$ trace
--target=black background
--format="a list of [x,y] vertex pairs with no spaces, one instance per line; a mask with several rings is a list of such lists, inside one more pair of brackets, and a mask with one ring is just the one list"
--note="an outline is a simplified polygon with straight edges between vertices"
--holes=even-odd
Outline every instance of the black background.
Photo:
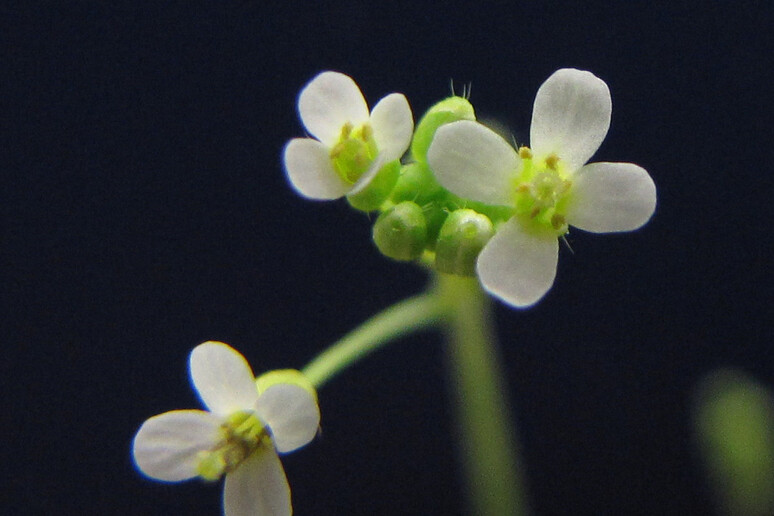
[[[690,400],[697,381],[716,367],[733,364],[774,385],[769,277],[772,261],[772,2],[352,2],[205,2],[192,1],[9,3],[0,9],[3,62],[0,72],[3,346],[3,425],[14,436],[2,442],[7,514],[218,514],[221,494],[218,486],[158,484],[136,473],[130,458],[131,437],[145,418],[167,410],[198,406],[187,380],[187,352],[209,338],[228,342],[244,354],[256,370],[302,366],[322,349],[378,310],[423,288],[425,276],[412,266],[388,261],[371,246],[369,220],[340,202],[318,203],[297,198],[286,183],[279,156],[286,139],[304,134],[294,107],[299,89],[319,71],[333,68],[353,76],[371,104],[394,90],[407,95],[416,116],[449,93],[449,80],[473,85],[472,101],[480,116],[496,117],[526,142],[534,93],[551,72],[564,66],[591,70],[609,84],[613,100],[612,127],[594,161],[631,161],[648,169],[658,187],[658,207],[651,223],[634,234],[596,236],[576,231],[569,236],[575,255],[562,248],[556,285],[536,308],[521,312],[497,305],[497,324],[519,429],[532,506],[537,514],[707,514],[713,504],[691,441]],[[351,369],[321,391],[322,437],[284,460],[298,515],[460,514],[464,512],[440,337],[431,332],[404,339]]]

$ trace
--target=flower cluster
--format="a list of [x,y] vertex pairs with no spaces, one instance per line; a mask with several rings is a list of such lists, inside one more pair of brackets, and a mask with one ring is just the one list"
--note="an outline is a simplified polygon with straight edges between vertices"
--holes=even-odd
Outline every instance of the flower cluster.
[[[589,72],[564,68],[551,75],[539,88],[534,102],[529,146],[515,147],[477,120],[469,99],[454,95],[433,105],[416,124],[405,96],[392,92],[370,109],[356,83],[347,75],[330,71],[319,74],[302,90],[298,100],[299,117],[311,137],[291,139],[284,148],[283,161],[289,183],[304,197],[322,200],[345,198],[354,209],[379,213],[372,230],[373,241],[382,254],[397,260],[419,262],[444,274],[476,276],[485,290],[513,307],[528,307],[539,301],[555,282],[559,240],[573,227],[596,233],[631,231],[648,222],[656,207],[656,188],[646,170],[632,163],[588,162],[605,139],[611,120],[611,98],[606,83]],[[175,410],[152,417],[141,426],[132,444],[136,466],[150,478],[172,483],[198,477],[212,482],[224,477],[223,509],[226,516],[291,516],[291,494],[279,456],[308,444],[318,432],[320,416],[315,389],[302,373],[294,370],[271,371],[256,378],[244,357],[226,344],[208,341],[192,350],[189,361],[191,381],[207,410]]]
[[[317,199],[334,199],[345,195],[356,209],[381,212],[373,228],[374,242],[382,253],[397,260],[419,260],[446,274],[477,275],[484,289],[510,305],[527,308],[541,299],[554,282],[558,257],[558,238],[566,234],[571,226],[594,233],[631,231],[648,222],[656,207],[656,188],[645,169],[630,163],[586,163],[599,148],[610,126],[611,98],[606,83],[589,72],[563,68],[550,76],[539,89],[534,102],[529,146],[514,148],[494,131],[476,121],[473,108],[466,98],[453,96],[435,105],[424,115],[413,132],[412,116],[404,96],[394,93],[381,100],[370,114],[357,85],[347,76],[334,72],[322,72],[302,90],[298,104],[300,116],[307,130],[318,139],[292,139],[285,148],[284,161],[289,182],[304,196]],[[410,145],[412,149],[401,164],[397,161]]]
[[290,516],[292,512],[289,486],[277,453],[287,453],[308,444],[317,433],[320,417],[315,391],[299,372],[290,370],[270,372],[256,379],[244,357],[225,343],[207,342],[196,347],[191,353],[189,362],[191,381],[207,410],[175,410],[152,417],[141,426],[134,439],[133,454],[137,466],[147,476],[161,481],[176,482],[198,477],[213,482],[225,475],[223,506],[225,516]]

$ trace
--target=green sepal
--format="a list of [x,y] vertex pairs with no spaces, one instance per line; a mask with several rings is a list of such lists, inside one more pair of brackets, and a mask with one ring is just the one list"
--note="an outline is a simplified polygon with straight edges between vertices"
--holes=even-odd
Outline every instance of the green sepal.
[[460,120],[475,120],[475,115],[473,107],[468,100],[462,97],[452,96],[437,103],[428,110],[416,126],[411,146],[411,153],[415,160],[422,163],[426,163],[427,157],[427,153],[437,128],[444,124]]
[[279,370],[272,370],[262,374],[256,378],[256,386],[259,394],[263,393],[271,386],[279,384],[289,384],[301,387],[307,390],[317,401],[317,392],[313,385],[304,374],[297,370],[293,369],[283,369]]
[[368,212],[378,210],[382,205],[390,196],[400,175],[401,164],[397,159],[384,165],[370,183],[363,189],[356,193],[345,196],[348,202],[353,208],[361,211]]
[[427,224],[423,211],[415,202],[405,201],[391,207],[379,216],[373,227],[372,234],[373,240],[377,247],[384,255],[399,261],[413,261],[421,256],[427,244]]
[[470,209],[460,209],[449,214],[439,233],[435,248],[435,266],[438,271],[446,273],[464,276],[474,276],[477,256],[494,233],[494,227],[491,221],[487,216]]

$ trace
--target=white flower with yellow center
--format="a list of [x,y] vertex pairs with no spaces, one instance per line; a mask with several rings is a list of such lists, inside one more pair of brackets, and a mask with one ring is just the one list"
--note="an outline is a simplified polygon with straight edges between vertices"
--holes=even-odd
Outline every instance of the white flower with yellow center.
[[149,477],[163,481],[174,482],[200,477],[206,480],[216,480],[225,475],[223,507],[225,516],[288,516],[292,514],[289,486],[277,453],[290,452],[310,442],[317,432],[320,416],[316,396],[312,388],[302,386],[303,382],[283,383],[274,379],[262,384],[260,377],[257,384],[250,367],[242,355],[227,345],[219,342],[206,342],[193,349],[189,361],[191,380],[203,403],[210,411],[192,410],[171,411],[150,418],[142,425],[134,439],[133,454],[138,468]]
[[645,224],[654,212],[656,201],[655,185],[646,171],[635,164],[602,162],[586,164],[601,144],[609,129],[611,113],[611,99],[607,84],[589,72],[572,69],[559,69],[539,87],[534,103],[530,134],[531,148],[522,147],[518,151],[493,131],[475,121],[458,121],[439,127],[428,151],[428,163],[441,185],[460,197],[492,205],[512,206],[514,215],[500,226],[477,258],[476,271],[484,289],[513,306],[524,307],[534,304],[549,290],[555,278],[558,255],[558,237],[566,233],[569,225],[594,233],[631,231]]
[[299,115],[305,128],[315,138],[296,138],[287,143],[283,155],[287,175],[293,187],[304,197],[325,200],[336,199],[348,194],[355,194],[365,189],[384,165],[401,157],[410,144],[413,131],[413,117],[405,95],[394,93],[386,96],[377,103],[371,112],[358,86],[349,76],[337,72],[327,71],[319,74],[301,91],[298,101]]

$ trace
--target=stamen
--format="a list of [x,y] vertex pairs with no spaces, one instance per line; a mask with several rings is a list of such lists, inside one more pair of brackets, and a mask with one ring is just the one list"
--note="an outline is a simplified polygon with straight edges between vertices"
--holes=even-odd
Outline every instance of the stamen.
[[238,466],[248,457],[262,446],[271,445],[271,439],[267,429],[255,415],[249,412],[240,411],[231,415],[220,426],[221,437],[215,445],[209,450],[198,453],[197,474],[205,480],[213,481],[218,479],[223,475],[233,470]]
[[341,133],[340,136],[340,140],[345,140],[349,138],[353,128],[353,126],[351,122],[346,122],[342,127]]
[[555,230],[559,230],[562,226],[566,225],[566,220],[564,216],[556,213],[552,215],[550,223]]
[[545,158],[534,159],[531,149],[525,146],[519,148],[518,152],[520,157],[524,160],[518,177],[520,181],[515,184],[515,205],[517,212],[532,224],[554,233],[558,236],[566,232],[568,227],[564,213],[566,203],[564,202],[567,192],[571,189],[572,183],[564,173],[560,159],[556,154],[552,154]]
[[557,169],[557,164],[560,158],[554,153],[551,153],[546,159],[546,166],[550,169],[556,171]]

